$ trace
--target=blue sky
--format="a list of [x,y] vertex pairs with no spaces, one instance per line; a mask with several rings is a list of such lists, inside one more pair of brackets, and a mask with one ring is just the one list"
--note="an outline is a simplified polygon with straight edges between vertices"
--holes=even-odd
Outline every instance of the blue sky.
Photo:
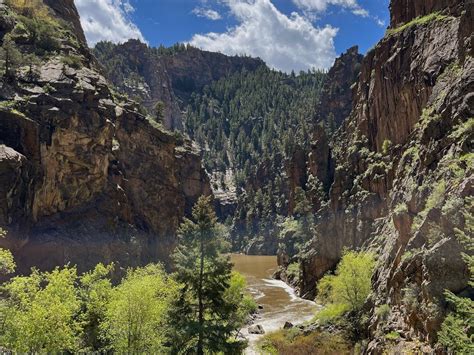
[[145,41],[152,46],[164,45],[169,46],[177,42],[188,42],[203,49],[231,54],[245,54],[262,57],[271,67],[284,71],[309,69],[310,67],[327,68],[331,65],[335,57],[354,45],[359,45],[360,51],[364,53],[378,42],[383,36],[389,21],[388,0],[75,0],[90,46],[99,40],[110,40],[114,42],[122,42],[130,38],[138,38]]

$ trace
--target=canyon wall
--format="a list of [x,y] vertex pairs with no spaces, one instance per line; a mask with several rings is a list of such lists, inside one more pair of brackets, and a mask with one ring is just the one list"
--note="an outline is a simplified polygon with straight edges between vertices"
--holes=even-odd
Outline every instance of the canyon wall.
[[193,92],[199,92],[207,85],[221,78],[243,70],[252,71],[265,64],[262,60],[248,57],[228,56],[218,53],[205,51],[181,44],[170,48],[151,48],[138,40],[131,40],[118,45],[105,42],[98,43],[92,51],[104,66],[107,77],[116,87],[136,100],[140,101],[148,111],[153,114],[157,103],[162,102],[164,106],[164,113],[163,122],[166,128],[182,130],[183,126],[182,112],[186,109],[187,101]]
[[[373,278],[372,293],[367,305],[371,311],[369,352],[377,353],[390,345],[384,335],[393,330],[402,335],[398,343],[405,343],[406,349],[420,341],[433,345],[446,309],[444,290],[472,295],[472,290],[468,285],[469,273],[461,252],[468,252],[459,237],[460,233],[473,237],[468,217],[473,215],[473,169],[474,61],[472,56],[473,4],[468,1],[419,1],[391,0],[391,24],[384,38],[365,56],[354,92],[352,111],[330,142],[330,158],[335,164],[334,176],[326,206],[319,210],[316,236],[301,263],[300,294],[314,297],[316,282],[327,272],[334,269],[345,248],[371,250],[378,254],[378,264]],[[386,321],[378,318],[376,309],[386,304],[392,309]],[[315,162],[315,168],[326,169],[327,162],[326,158]]]
[[[139,106],[114,93],[85,48],[76,8],[71,0],[53,3],[50,15],[66,19],[70,25],[69,36],[61,37],[59,51],[40,56],[33,75],[24,67],[18,68],[16,77],[2,82],[0,92],[0,225],[8,230],[8,237],[0,242],[14,253],[20,272],[27,272],[32,265],[44,270],[67,263],[77,264],[82,271],[99,262],[115,262],[122,266],[136,265],[158,260],[167,261],[174,244],[178,225],[200,195],[211,193],[208,177],[201,165],[200,156],[191,143],[179,134],[171,133],[139,113]],[[3,4],[0,10],[0,28],[14,29],[6,21],[17,22],[10,9]],[[21,51],[25,53],[33,51],[34,47],[27,37]]]

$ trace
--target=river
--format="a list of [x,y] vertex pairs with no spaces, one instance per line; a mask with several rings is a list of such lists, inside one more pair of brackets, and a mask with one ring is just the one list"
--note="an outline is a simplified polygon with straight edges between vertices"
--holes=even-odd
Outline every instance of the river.
[[[272,279],[271,276],[277,268],[277,261],[276,256],[254,256],[235,254],[230,257],[234,265],[234,269],[240,273],[246,278],[249,291],[259,305],[263,306],[254,324],[260,324],[266,333],[281,329],[287,320],[296,325],[303,323],[309,320],[314,316],[316,309],[315,303],[307,300],[302,299],[296,296],[292,288],[282,281]],[[248,334],[248,329],[247,327],[242,330],[243,335],[249,339],[249,346],[245,354],[258,354],[255,350],[257,341],[263,336]]]

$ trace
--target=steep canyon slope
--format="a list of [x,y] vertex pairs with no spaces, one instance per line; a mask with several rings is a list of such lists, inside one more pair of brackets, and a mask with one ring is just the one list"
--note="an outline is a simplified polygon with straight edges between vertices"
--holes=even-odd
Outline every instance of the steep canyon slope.
[[[316,281],[335,267],[345,248],[375,250],[378,256],[378,265],[372,281],[372,292],[368,306],[371,311],[369,352],[379,353],[384,347],[413,346],[418,342],[433,344],[446,311],[445,289],[457,294],[472,295],[472,289],[468,286],[469,270],[461,255],[468,252],[458,236],[463,235],[472,238],[473,193],[474,85],[474,66],[472,40],[474,19],[472,1],[453,0],[449,1],[391,0],[391,24],[384,38],[365,56],[354,92],[352,112],[327,146],[335,166],[334,177],[326,201],[323,196],[317,215],[316,235],[300,261],[300,294],[313,297]],[[387,319],[379,319],[376,309],[387,304],[392,309]],[[396,331],[400,336],[395,346],[383,335]],[[283,254],[279,261],[287,266],[292,258]]]
[[[201,194],[210,194],[209,180],[201,164],[200,158],[190,141],[168,131],[140,114],[137,105],[114,93],[98,69],[86,45],[73,0],[46,1],[50,8],[37,1],[32,15],[27,9],[0,4],[0,40],[5,48],[15,54],[18,62],[0,86],[0,224],[8,230],[8,238],[0,242],[12,250],[22,272],[33,266],[46,269],[67,263],[77,264],[82,271],[99,262],[117,262],[123,266],[141,264],[159,259],[166,260],[175,242],[176,229],[182,218]],[[37,41],[39,34],[49,36],[46,42]],[[37,17],[33,22],[31,16]]]
[[155,106],[159,102],[164,105],[163,119],[165,127],[172,130],[183,130],[183,119],[182,114],[193,92],[201,92],[204,86],[222,78],[243,70],[253,71],[265,64],[262,60],[248,57],[228,56],[218,53],[204,51],[188,45],[178,44],[169,48],[162,47],[154,48],[148,46],[138,40],[130,40],[122,44],[117,45],[109,42],[100,42],[94,47],[93,52],[103,67],[107,78],[121,91],[142,104],[149,113],[153,114]]

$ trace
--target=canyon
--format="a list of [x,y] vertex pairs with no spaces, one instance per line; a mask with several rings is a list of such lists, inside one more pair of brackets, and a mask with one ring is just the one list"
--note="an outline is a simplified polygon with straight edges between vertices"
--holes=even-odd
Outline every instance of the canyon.
[[[189,116],[195,96],[210,97],[209,87],[243,72],[258,75],[269,70],[262,60],[203,51],[193,47],[152,48],[135,39],[119,45],[104,42],[89,50],[73,0],[45,1],[65,31],[58,37],[59,49],[40,58],[35,75],[21,67],[14,79],[0,83],[0,224],[8,233],[0,245],[11,250],[22,274],[35,267],[45,270],[70,263],[85,271],[100,262],[114,262],[123,268],[160,260],[171,269],[170,255],[175,245],[178,227],[201,195],[214,195],[220,220],[231,219],[234,251],[252,254],[277,254],[279,268],[274,276],[290,284],[302,298],[315,299],[317,282],[337,265],[346,250],[372,251],[378,257],[369,297],[366,302],[368,336],[367,353],[407,351],[440,352],[436,336],[448,310],[445,291],[473,299],[469,269],[462,254],[473,255],[459,236],[472,238],[474,207],[474,115],[473,2],[467,1],[390,0],[390,26],[381,41],[363,57],[354,46],[338,58],[328,73],[321,73],[322,87],[310,105],[315,108],[304,143],[287,157],[276,154],[273,160],[263,158],[242,187],[223,189],[220,182],[240,174],[233,157],[224,172],[205,169],[204,155],[209,142],[199,145],[189,138]],[[292,217],[296,208],[298,191],[304,190],[314,216],[313,235],[300,251],[295,248],[291,231],[282,236],[273,230],[250,241],[238,234],[248,220],[248,196],[276,181],[275,170],[281,173],[282,205],[270,216]],[[24,53],[34,51],[33,39],[19,32],[8,5],[0,4],[0,42],[12,33]],[[164,116],[161,124],[150,117],[157,103],[164,103]],[[291,88],[297,86],[296,79],[289,76],[277,81]],[[377,310],[388,305],[391,311],[383,320]],[[400,335],[396,344],[385,336],[392,331]],[[289,266],[297,265],[297,273],[290,276]]]

